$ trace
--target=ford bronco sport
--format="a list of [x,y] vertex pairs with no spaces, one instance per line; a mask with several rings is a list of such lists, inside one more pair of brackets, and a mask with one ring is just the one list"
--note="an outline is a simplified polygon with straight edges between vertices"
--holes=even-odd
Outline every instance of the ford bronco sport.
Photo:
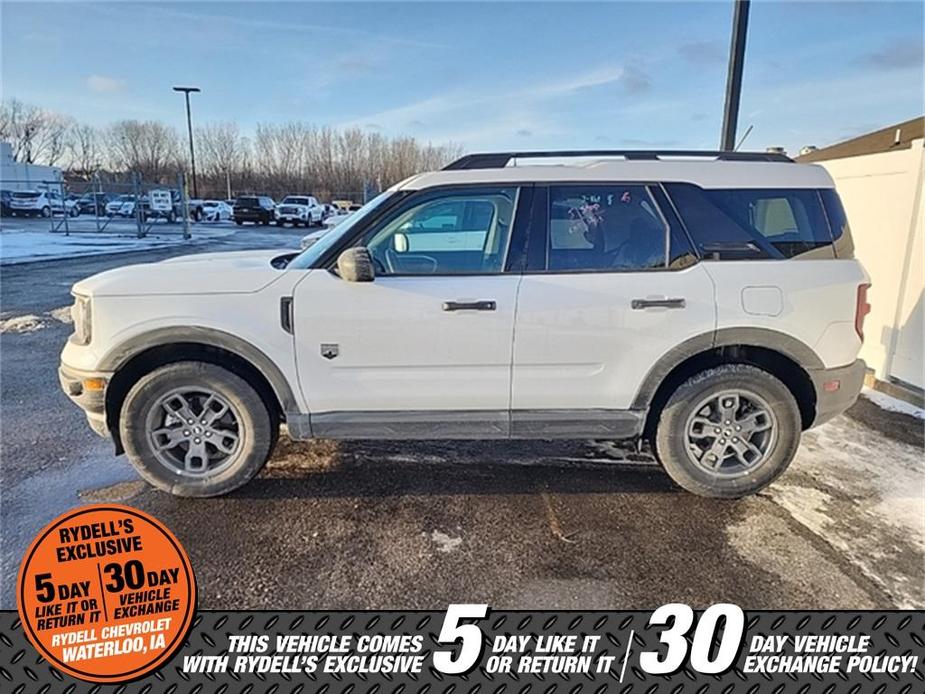
[[[865,371],[859,353],[869,277],[855,258],[844,212],[827,171],[774,154],[598,151],[468,155],[437,172],[415,175],[381,194],[302,253],[234,252],[190,256],[107,271],[74,284],[74,332],[63,351],[60,378],[64,390],[152,485],[179,495],[206,496],[227,493],[251,479],[268,460],[283,422],[292,438],[601,438],[646,441],[672,479],[695,494],[732,498],[756,492],[778,477],[793,459],[803,431],[847,409],[857,398]],[[544,157],[560,164],[530,162]]]

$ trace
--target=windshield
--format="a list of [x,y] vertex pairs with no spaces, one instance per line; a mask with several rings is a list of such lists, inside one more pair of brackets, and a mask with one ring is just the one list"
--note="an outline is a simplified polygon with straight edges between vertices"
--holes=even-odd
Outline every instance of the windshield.
[[35,192],[14,192],[11,196],[15,198],[26,199],[33,199],[39,197],[39,193]]
[[393,191],[385,191],[367,203],[359,210],[331,230],[314,244],[291,261],[288,268],[306,269],[314,265],[316,261],[332,247],[336,245],[341,238],[350,233],[355,226],[381,206],[395,194]]
[[308,205],[308,199],[303,197],[296,197],[288,196],[282,200],[282,204]]

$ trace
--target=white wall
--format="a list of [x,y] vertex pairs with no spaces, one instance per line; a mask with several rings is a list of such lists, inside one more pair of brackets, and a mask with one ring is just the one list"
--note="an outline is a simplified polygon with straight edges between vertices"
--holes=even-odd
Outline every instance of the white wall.
[[925,365],[923,359],[925,328],[923,321],[925,293],[925,200],[923,196],[923,178],[925,174],[925,139],[913,141],[911,149],[818,162],[832,175],[847,213],[858,257],[873,279],[869,297],[872,309],[865,322],[865,342],[861,355],[880,380],[896,379],[920,388],[925,388]]
[[[12,151],[10,143],[2,142],[0,146],[0,186],[4,190],[18,191],[17,190],[49,189],[48,182],[63,180],[61,170],[57,167],[15,162],[12,157]],[[58,190],[57,185],[53,189]]]

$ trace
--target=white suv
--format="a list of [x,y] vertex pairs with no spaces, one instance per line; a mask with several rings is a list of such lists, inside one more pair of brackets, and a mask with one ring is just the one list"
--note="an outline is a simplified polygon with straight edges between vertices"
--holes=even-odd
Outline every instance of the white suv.
[[66,211],[68,216],[73,217],[79,215],[79,209],[74,200],[63,200],[57,192],[38,190],[31,191],[16,191],[11,194],[10,205],[11,210],[14,215],[49,217],[53,214],[61,214]]
[[[421,439],[594,438],[645,440],[674,481],[698,495],[736,497],[761,490],[785,470],[798,448],[801,432],[847,409],[858,397],[865,370],[858,358],[869,278],[856,260],[843,210],[827,171],[776,155],[737,153],[594,152],[589,164],[574,163],[581,152],[469,155],[440,171],[414,176],[386,191],[302,253],[238,252],[192,256],[107,271],[75,284],[74,333],[62,353],[61,383],[98,432],[113,439],[147,481],[177,495],[206,496],[225,493],[249,481],[264,466],[284,422],[291,437]],[[573,164],[522,165],[532,157],[556,154]]]
[[320,225],[324,217],[324,208],[315,197],[302,195],[288,195],[276,207],[276,216],[277,224],[281,226],[289,222],[295,226],[301,225],[306,226]]

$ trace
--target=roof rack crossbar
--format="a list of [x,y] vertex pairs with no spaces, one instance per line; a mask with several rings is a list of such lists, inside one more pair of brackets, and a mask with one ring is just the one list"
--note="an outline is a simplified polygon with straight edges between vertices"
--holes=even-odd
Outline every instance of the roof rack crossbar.
[[489,169],[506,167],[512,159],[526,159],[580,157],[622,157],[627,160],[658,160],[664,157],[702,157],[725,161],[787,162],[792,163],[792,159],[781,153],[765,152],[710,151],[697,150],[563,150],[559,151],[543,151],[478,153],[466,155],[445,166],[444,170]]

